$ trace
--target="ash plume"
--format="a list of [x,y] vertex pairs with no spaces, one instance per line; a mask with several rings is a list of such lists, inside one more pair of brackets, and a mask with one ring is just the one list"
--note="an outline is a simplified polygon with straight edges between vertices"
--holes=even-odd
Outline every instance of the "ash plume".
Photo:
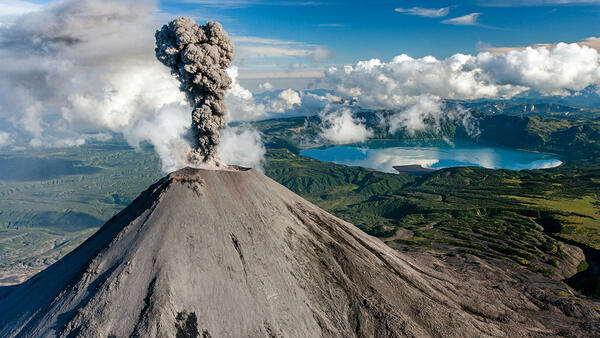
[[224,102],[225,90],[230,86],[232,81],[226,71],[233,58],[234,46],[228,35],[219,23],[208,21],[205,26],[197,24],[194,20],[182,17],[174,20],[164,26],[155,33],[156,44],[155,53],[158,60],[171,69],[171,73],[177,76],[180,83],[180,90],[185,93],[187,99],[192,106],[192,124],[191,131],[195,148],[188,155],[190,163],[195,164],[205,163],[219,165],[220,163],[217,153],[221,128],[225,126],[226,107]]

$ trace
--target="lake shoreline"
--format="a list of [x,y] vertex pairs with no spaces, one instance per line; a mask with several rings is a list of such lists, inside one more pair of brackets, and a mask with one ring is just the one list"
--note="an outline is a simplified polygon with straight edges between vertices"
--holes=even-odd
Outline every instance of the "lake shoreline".
[[529,150],[478,144],[461,139],[451,140],[436,139],[418,140],[389,140],[377,139],[365,142],[340,145],[325,145],[301,150],[299,154],[305,156],[325,162],[332,162],[345,165],[372,168],[378,171],[390,173],[403,173],[420,174],[446,168],[471,166],[492,169],[525,170],[536,170],[556,168],[565,163],[555,154]]

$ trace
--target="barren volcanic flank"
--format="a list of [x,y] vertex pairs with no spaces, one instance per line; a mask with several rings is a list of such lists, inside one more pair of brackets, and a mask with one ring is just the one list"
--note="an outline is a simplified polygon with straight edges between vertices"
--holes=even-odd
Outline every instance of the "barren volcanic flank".
[[[506,283],[495,286],[472,282],[460,271],[419,263],[419,259],[396,251],[358,229],[318,208],[257,171],[234,168],[227,170],[207,170],[186,168],[171,174],[149,188],[129,206],[109,221],[94,235],[66,257],[19,286],[0,288],[0,337],[76,336],[89,337],[111,336],[172,337],[177,336],[232,337],[251,336],[284,337],[507,336],[550,334],[590,334],[599,328],[597,312],[583,305],[536,290],[527,292],[517,287],[519,281],[506,274]],[[490,266],[488,275],[499,275]]]

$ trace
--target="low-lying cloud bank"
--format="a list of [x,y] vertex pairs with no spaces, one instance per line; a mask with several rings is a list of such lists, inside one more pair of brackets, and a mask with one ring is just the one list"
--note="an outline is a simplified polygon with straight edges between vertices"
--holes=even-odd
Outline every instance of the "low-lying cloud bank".
[[365,126],[364,121],[354,116],[353,115],[351,109],[343,107],[343,108],[328,106],[328,108],[322,111],[319,115],[321,119],[321,136],[329,142],[335,144],[345,144],[365,141],[369,138],[373,136],[373,132]]

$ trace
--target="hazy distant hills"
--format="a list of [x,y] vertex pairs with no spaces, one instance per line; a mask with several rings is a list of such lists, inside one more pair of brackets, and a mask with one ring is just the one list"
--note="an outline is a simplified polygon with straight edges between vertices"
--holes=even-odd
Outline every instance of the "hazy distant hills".
[[552,103],[564,105],[576,106],[592,108],[600,108],[600,88],[597,86],[590,86],[585,89],[580,91],[565,90],[567,95],[562,96],[560,95],[546,96],[531,90],[524,92],[512,98],[510,101],[516,103]]
[[600,108],[596,108],[600,105],[592,107],[585,107],[552,102],[542,102],[538,101],[526,102],[520,102],[519,101],[490,101],[468,102],[453,102],[450,104],[459,104],[468,109],[478,112],[495,115],[534,116],[550,116],[576,118],[596,118],[600,117]]

